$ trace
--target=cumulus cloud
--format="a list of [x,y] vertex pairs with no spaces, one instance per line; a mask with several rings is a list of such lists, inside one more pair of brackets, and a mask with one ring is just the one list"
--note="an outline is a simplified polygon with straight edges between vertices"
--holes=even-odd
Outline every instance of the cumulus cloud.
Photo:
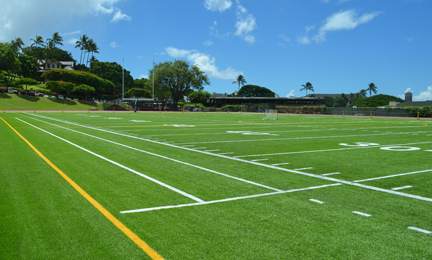
[[120,46],[117,46],[116,42],[111,42],[109,46],[112,48],[116,48]]
[[220,70],[216,65],[216,59],[207,54],[199,52],[195,50],[181,50],[173,47],[169,47],[165,49],[165,50],[168,55],[174,58],[185,58],[190,61],[195,65],[196,65],[203,71],[207,73],[209,77],[219,79],[227,80],[231,80],[235,79],[237,75],[244,73],[236,70],[230,67],[224,70]]
[[118,9],[114,16],[110,22],[112,22],[116,23],[121,20],[131,21],[131,17],[125,14],[121,13],[120,9],[119,11]]
[[218,11],[223,12],[228,9],[232,6],[232,1],[230,0],[205,0],[204,3],[205,8],[211,11]]
[[13,1],[1,1],[2,9],[0,19],[0,33],[0,41],[10,41],[16,37],[20,37],[24,39],[29,39],[36,35],[41,35],[47,30],[53,31],[57,29],[59,25],[63,23],[68,24],[79,17],[102,14],[105,15],[113,15],[113,21],[118,12],[122,12],[114,5],[123,0],[79,0],[57,1],[54,4],[52,0],[39,0],[35,1],[21,0],[15,0]]
[[309,36],[300,35],[298,36],[297,37],[297,41],[298,43],[303,45],[307,45],[311,43],[311,40],[307,37]]
[[235,35],[238,36],[242,37],[245,41],[251,43],[252,45],[255,41],[255,37],[250,33],[257,28],[256,20],[254,16],[253,15],[248,13],[247,9],[242,6],[238,0],[237,1],[237,19],[236,26],[235,24],[236,30]]
[[319,33],[312,38],[317,42],[322,42],[326,40],[326,34],[327,32],[343,30],[351,30],[364,23],[370,22],[372,20],[376,17],[382,13],[375,11],[371,13],[367,13],[360,16],[353,10],[348,10],[346,11],[342,11],[333,14],[327,18],[324,25],[319,29]]
[[295,90],[290,90],[292,91],[288,94],[287,95],[286,97],[294,97],[295,95]]
[[419,95],[417,96],[413,96],[413,100],[416,101],[421,101],[432,100],[432,86],[428,86],[426,91],[421,91]]

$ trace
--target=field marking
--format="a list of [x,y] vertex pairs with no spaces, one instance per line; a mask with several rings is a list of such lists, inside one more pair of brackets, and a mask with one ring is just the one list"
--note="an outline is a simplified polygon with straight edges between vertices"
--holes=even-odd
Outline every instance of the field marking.
[[413,230],[427,234],[432,234],[432,232],[427,230],[422,229],[415,227],[408,227],[408,229]]
[[[105,132],[136,139],[154,143],[168,146],[185,150],[190,151],[197,152],[213,156],[227,159],[250,164],[287,172],[294,173],[300,175],[307,176],[320,179],[349,185],[382,192],[415,199],[430,202],[432,202],[432,198],[429,198],[395,191],[357,183],[333,178],[304,172],[292,170],[284,168],[261,163],[257,162],[253,162],[234,157],[231,157],[220,154],[209,153],[204,151],[196,150],[184,147],[178,145],[166,144],[151,140],[143,138],[127,135],[103,129],[100,129],[83,125],[72,123],[65,121],[51,118],[29,113],[29,115],[45,118],[69,124],[81,126],[87,128]],[[363,147],[359,149],[365,149],[369,147]],[[424,143],[432,143],[432,142],[421,142]],[[65,129],[72,130],[72,129],[65,128]]]
[[296,171],[299,171],[304,170],[313,169],[313,167],[306,167],[304,168],[293,169]]
[[38,155],[60,175],[79,193],[86,199],[101,213],[112,223],[130,239],[144,251],[148,255],[153,259],[158,259],[162,260],[163,258],[144,241],[133,232],[126,226],[116,218],[106,209],[94,199],[84,190],[76,183],[71,179],[62,171],[56,166],[38,150],[26,139],[8,123],[4,119],[0,117],[10,128],[32,148]]
[[391,175],[379,177],[373,178],[371,178],[359,180],[352,181],[356,183],[359,182],[371,181],[376,180],[390,178],[402,176],[414,174],[420,173],[431,172],[432,170],[432,169],[427,170],[419,171],[418,171],[406,173]]
[[291,163],[275,163],[277,164],[272,164],[270,165],[276,166],[283,165],[287,165]]
[[369,217],[373,216],[372,215],[365,213],[357,211],[352,211],[352,213],[353,213],[364,216]]
[[[61,128],[67,130],[103,141],[117,145],[130,149],[141,152],[161,158],[185,165],[216,174],[233,179],[257,186],[276,191],[282,191],[282,190],[265,185],[237,177],[226,174],[219,172],[203,167],[195,165],[178,160],[168,157],[150,152],[133,147],[119,143],[99,137],[95,136],[75,130],[64,127],[50,123],[42,121],[42,120],[35,119],[35,120]],[[51,135],[55,136],[56,135],[50,133],[42,129],[36,127],[18,118],[17,119],[38,129]],[[65,140],[61,138],[56,136],[55,137]],[[69,141],[65,141],[69,143]],[[196,150],[191,150],[194,151]]]
[[[160,181],[144,174],[130,168],[126,166],[109,159],[105,157],[95,153],[78,145],[58,136],[40,128],[33,125],[25,121],[18,118],[16,118],[16,119],[33,127],[52,136],[69,144],[88,153],[117,166],[149,180],[162,186],[182,195],[198,202],[203,202],[203,200],[196,197],[167,184]],[[74,132],[79,132],[71,129],[70,130]]]
[[220,150],[218,149],[214,149],[216,150],[205,150],[205,152],[215,152]]
[[309,199],[309,201],[315,202],[320,204],[324,204],[324,202],[319,200],[313,199]]
[[141,212],[158,210],[165,209],[178,208],[191,206],[204,205],[217,203],[233,201],[238,200],[254,198],[272,195],[282,194],[295,192],[308,190],[337,186],[342,184],[337,183],[335,184],[331,184],[325,185],[315,186],[304,188],[295,189],[283,191],[252,195],[239,197],[230,198],[218,200],[208,201],[200,203],[194,203],[186,204],[174,205],[157,207],[138,209],[121,211],[119,212],[123,214],[128,213],[134,213]]
[[399,190],[404,189],[411,188],[413,187],[408,185],[406,186],[392,188],[392,190]]
[[221,155],[234,154],[234,152],[226,152],[224,153],[219,153],[217,154]]
[[374,148],[389,147],[409,145],[429,144],[432,143],[432,142],[420,142],[418,143],[397,144],[384,145],[368,146],[359,146],[344,148],[327,149],[319,150],[300,151],[292,152],[287,152],[277,153],[265,154],[245,155],[233,156],[237,158],[252,157],[257,157],[270,156],[281,155],[298,154],[309,153],[324,152],[335,151],[352,150],[359,149]]
[[342,173],[339,172],[335,172],[333,173],[321,174],[324,176],[337,175]]
[[258,161],[265,161],[269,159],[257,159],[253,160],[250,160],[255,162]]

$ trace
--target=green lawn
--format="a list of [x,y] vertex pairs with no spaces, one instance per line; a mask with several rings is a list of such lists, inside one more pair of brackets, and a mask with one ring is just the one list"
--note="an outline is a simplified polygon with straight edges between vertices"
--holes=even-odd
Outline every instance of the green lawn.
[[[278,121],[262,121],[263,114],[217,113],[30,113],[26,114],[2,113],[1,117],[49,160],[162,257],[166,259],[432,259],[432,163],[432,121],[428,120],[279,115]],[[4,122],[0,119],[0,155],[3,159],[0,176],[0,259],[152,259],[104,216],[37,154]]]
[[36,109],[36,111],[40,110],[61,111],[62,109],[66,111],[85,111],[97,108],[96,103],[81,101],[68,100],[52,98],[39,97],[22,95],[10,94],[0,94],[0,111],[21,110],[32,110]]

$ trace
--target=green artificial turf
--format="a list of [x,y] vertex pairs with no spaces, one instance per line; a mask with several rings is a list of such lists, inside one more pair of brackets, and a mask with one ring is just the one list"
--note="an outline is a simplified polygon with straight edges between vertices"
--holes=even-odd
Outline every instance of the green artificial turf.
[[[432,259],[432,235],[408,229],[412,227],[432,231],[432,192],[430,188],[432,181],[432,121],[406,119],[333,117],[280,115],[278,121],[262,121],[263,114],[217,113],[5,113],[0,115],[47,158],[165,259]],[[1,120],[0,125],[0,155],[3,159],[0,175],[0,259],[149,259],[147,255],[107,219],[31,149],[28,145]],[[158,208],[167,208],[130,213],[124,211]],[[148,178],[159,181],[175,189],[164,187]],[[395,195],[392,188],[412,186],[398,191]],[[352,212],[369,213],[369,218]],[[197,200],[206,201],[197,206]],[[378,178],[400,174],[390,178]]]

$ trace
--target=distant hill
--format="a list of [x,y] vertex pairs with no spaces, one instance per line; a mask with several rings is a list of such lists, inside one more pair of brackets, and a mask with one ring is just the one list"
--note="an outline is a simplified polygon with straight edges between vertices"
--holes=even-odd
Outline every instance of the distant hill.
[[381,94],[370,97],[360,99],[355,103],[349,106],[352,107],[352,106],[363,107],[376,107],[389,105],[389,102],[392,101],[400,102],[404,102],[404,100],[400,98],[394,96],[382,94]]

